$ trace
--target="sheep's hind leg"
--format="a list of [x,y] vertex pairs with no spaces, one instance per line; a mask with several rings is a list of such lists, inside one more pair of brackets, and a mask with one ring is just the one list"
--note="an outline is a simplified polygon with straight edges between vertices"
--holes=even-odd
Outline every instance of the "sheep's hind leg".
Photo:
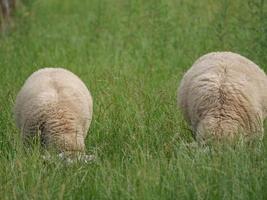
[[85,154],[85,148],[84,139],[81,135],[80,137],[76,135],[72,134],[73,135],[61,135],[63,136],[53,138],[53,142],[56,147],[60,153],[58,155],[59,158],[67,162],[68,163],[72,163],[79,162],[88,163],[94,160],[95,158],[95,156]]

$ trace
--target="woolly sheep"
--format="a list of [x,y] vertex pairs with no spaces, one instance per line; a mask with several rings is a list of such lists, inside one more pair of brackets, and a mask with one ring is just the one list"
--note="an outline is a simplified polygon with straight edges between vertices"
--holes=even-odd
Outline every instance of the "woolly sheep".
[[40,135],[40,140],[45,147],[53,147],[62,152],[84,152],[85,148],[84,140],[85,140],[92,118],[93,106],[92,98],[90,93],[83,82],[75,75],[69,71],[61,68],[45,68],[35,72],[28,78],[17,96],[14,108],[15,119],[17,127],[21,130],[24,141],[26,141]]
[[256,64],[244,57],[238,54],[230,52],[213,52],[200,57],[186,73],[181,82],[178,92],[178,104],[183,114],[185,119],[191,126],[196,137],[197,141],[207,141],[211,139],[232,139],[239,135],[245,136],[244,139],[249,139],[263,135],[263,122],[267,113],[267,79],[265,74]]

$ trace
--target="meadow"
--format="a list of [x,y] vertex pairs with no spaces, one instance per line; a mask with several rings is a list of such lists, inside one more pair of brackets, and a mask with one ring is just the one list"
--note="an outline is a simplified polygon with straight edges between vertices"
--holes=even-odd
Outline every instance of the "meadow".
[[[159,199],[226,199],[259,200],[267,199],[267,141],[266,136],[258,144],[252,145],[239,144],[235,146],[225,145],[208,148],[188,145],[195,140],[176,105],[177,89],[182,76],[198,57],[212,51],[231,51],[239,53],[250,59],[267,71],[267,2],[263,0],[203,0],[199,1],[189,0],[92,0],[77,1],[67,0],[23,0],[18,7],[11,27],[0,34],[0,199]],[[96,160],[89,164],[78,163],[69,165],[56,159],[50,162],[44,162],[39,144],[30,149],[25,148],[21,141],[20,132],[15,127],[12,110],[17,93],[27,77],[33,72],[42,67],[64,67],[78,75],[85,83],[91,92],[94,100],[94,111],[92,123],[86,141],[87,153],[96,155]]]

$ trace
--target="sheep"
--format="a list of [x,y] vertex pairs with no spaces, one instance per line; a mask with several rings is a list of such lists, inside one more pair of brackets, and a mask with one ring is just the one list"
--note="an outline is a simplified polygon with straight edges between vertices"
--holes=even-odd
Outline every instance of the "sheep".
[[90,93],[84,83],[78,77],[68,70],[61,68],[44,68],[35,72],[27,79],[17,96],[14,107],[14,116],[17,127],[21,130],[23,141],[27,142],[36,137],[39,137],[42,145],[48,149],[51,147],[57,151],[62,152],[85,152],[85,146],[84,142],[92,119],[93,107],[93,101]]
[[263,134],[263,122],[267,114],[267,81],[266,74],[254,63],[248,59],[236,53],[228,52],[212,52],[200,57],[184,75],[178,89],[178,104],[185,119],[191,127],[197,141],[203,142],[210,141],[220,141],[223,139],[233,141],[234,138],[240,138],[240,135],[246,142],[254,138],[262,138]]

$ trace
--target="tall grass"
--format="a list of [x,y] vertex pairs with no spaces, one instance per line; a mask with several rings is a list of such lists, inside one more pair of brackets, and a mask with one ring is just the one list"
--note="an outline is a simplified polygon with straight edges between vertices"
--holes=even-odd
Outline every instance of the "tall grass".
[[[205,148],[189,146],[193,139],[176,105],[176,93],[179,82],[183,74],[199,56],[211,51],[232,51],[242,54],[267,70],[267,3],[262,0],[230,0],[214,1],[172,0],[144,1],[106,0],[74,1],[37,0],[26,1],[17,14],[15,27],[0,36],[0,199],[157,199],[267,199],[266,160],[266,138],[259,144],[253,146],[239,145],[234,147],[228,146]],[[88,153],[94,154],[98,157],[94,163],[87,165],[80,164],[66,165],[58,160],[47,163],[43,161],[38,147],[31,150],[25,149],[21,143],[19,131],[15,127],[12,115],[12,108],[16,95],[26,78],[34,71],[44,66],[63,66],[80,76],[92,93],[94,101],[94,114],[86,144]]]

